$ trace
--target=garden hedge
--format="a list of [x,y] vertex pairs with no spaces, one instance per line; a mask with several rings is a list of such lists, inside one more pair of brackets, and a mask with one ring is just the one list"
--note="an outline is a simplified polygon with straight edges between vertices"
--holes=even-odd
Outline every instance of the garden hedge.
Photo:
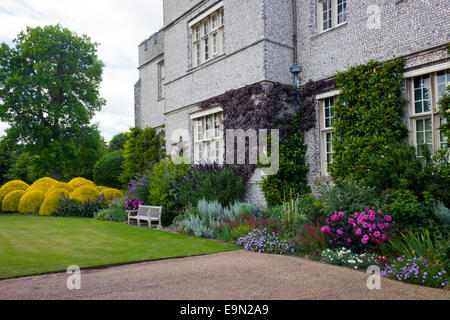
[[119,180],[119,177],[122,172],[122,167],[124,160],[123,151],[116,151],[107,154],[102,158],[98,161],[93,170],[94,182],[98,185],[106,185],[112,188],[120,188],[122,184]]
[[34,214],[39,212],[39,210],[45,199],[45,196],[43,192],[38,190],[30,190],[32,191],[28,191],[21,197],[18,209],[19,213],[24,214]]
[[5,212],[18,212],[18,211],[20,200],[25,193],[25,191],[23,190],[17,190],[9,193],[5,196],[2,202],[2,211]]
[[96,186],[86,185],[82,185],[82,186],[76,189],[71,193],[70,194],[70,199],[72,200],[76,200],[83,203],[89,200],[91,201],[96,199],[99,195],[99,191],[98,193]]
[[37,180],[30,186],[29,191],[33,190],[37,190],[42,192],[45,194],[50,188],[59,183],[57,180],[48,177],[44,177]]
[[13,191],[20,190],[25,190],[29,188],[29,185],[24,182],[20,180],[15,180],[5,183],[0,189],[0,204],[5,196],[9,193]]
[[39,211],[39,214],[43,216],[50,216],[58,210],[60,200],[64,197],[69,197],[69,192],[66,191],[61,189],[58,189],[54,190],[45,196],[45,199]]
[[107,188],[100,192],[100,194],[102,194],[106,200],[111,200],[123,197],[124,196],[123,192],[117,189],[109,188]]
[[68,184],[73,190],[75,190],[80,187],[85,185],[89,185],[90,186],[95,187],[95,183],[91,181],[84,178],[79,177],[71,180]]
[[74,191],[72,187],[71,187],[66,183],[58,182],[58,183],[52,186],[45,194],[46,195],[50,193],[55,190],[64,190],[70,193]]

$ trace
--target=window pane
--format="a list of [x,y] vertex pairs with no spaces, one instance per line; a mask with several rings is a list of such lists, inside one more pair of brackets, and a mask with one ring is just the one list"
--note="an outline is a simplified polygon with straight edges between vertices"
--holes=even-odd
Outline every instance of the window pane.
[[422,90],[420,89],[416,89],[415,92],[415,101],[418,101],[422,100]]
[[416,123],[416,131],[424,131],[424,125],[423,120],[417,120]]
[[431,131],[432,129],[432,123],[431,119],[426,119],[425,122],[425,130],[427,131]]
[[423,103],[423,110],[424,112],[428,112],[431,111],[431,104],[429,100],[424,100]]
[[419,146],[425,142],[424,137],[424,133],[422,132],[417,132],[417,137],[416,141],[418,146]]
[[423,105],[422,102],[416,102],[415,105],[415,113],[422,113],[423,111],[423,107],[422,109]]

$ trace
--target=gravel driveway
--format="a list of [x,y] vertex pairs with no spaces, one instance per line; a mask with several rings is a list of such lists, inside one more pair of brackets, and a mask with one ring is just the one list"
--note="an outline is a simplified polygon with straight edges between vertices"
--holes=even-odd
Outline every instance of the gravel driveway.
[[239,251],[202,256],[134,264],[101,269],[81,270],[81,289],[70,291],[66,285],[69,275],[64,273],[5,280],[0,281],[0,299],[154,299],[159,300],[172,299],[201,300],[220,299],[230,300],[275,299],[443,299],[450,300],[450,292],[436,289],[421,287],[383,279],[380,290],[369,290],[366,285],[368,277],[365,273],[306,260],[295,257],[268,255]]

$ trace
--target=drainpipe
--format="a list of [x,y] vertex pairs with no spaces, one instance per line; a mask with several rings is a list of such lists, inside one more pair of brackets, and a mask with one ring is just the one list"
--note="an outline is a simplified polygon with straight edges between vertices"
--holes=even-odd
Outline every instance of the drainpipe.
[[293,75],[294,80],[294,84],[298,89],[300,86],[300,73],[302,72],[302,68],[301,67],[297,65],[298,59],[298,45],[297,47],[298,41],[297,30],[298,26],[297,19],[297,0],[292,0],[292,4],[293,24],[293,65],[291,66],[290,71]]

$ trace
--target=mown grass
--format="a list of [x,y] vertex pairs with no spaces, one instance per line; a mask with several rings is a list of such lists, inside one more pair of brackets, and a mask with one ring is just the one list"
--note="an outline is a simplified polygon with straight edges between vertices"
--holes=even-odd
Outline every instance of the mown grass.
[[109,222],[103,222],[92,219],[7,215],[0,215],[0,279],[52,272],[65,271],[68,266],[76,265],[81,268],[150,260],[195,255],[235,250],[239,248],[232,245],[144,228],[140,228]]

